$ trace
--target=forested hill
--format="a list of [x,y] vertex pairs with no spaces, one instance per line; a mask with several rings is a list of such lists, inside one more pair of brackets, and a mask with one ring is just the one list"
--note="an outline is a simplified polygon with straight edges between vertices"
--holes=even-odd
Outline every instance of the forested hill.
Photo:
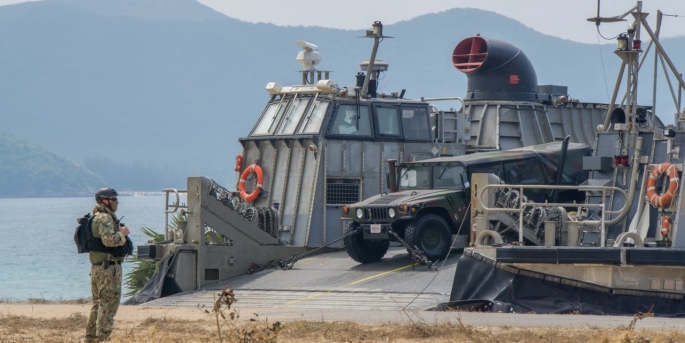
[[[332,70],[331,79],[342,86],[353,85],[360,62],[369,59],[372,41],[358,38],[363,32],[310,27],[283,27],[267,24],[252,24],[233,19],[192,0],[47,0],[0,7],[0,132],[32,141],[74,161],[90,167],[94,157],[106,157],[107,161],[95,161],[94,166],[110,165],[109,171],[118,170],[116,188],[140,188],[132,183],[147,180],[136,174],[138,167],[158,170],[169,181],[162,186],[185,189],[186,176],[208,176],[223,184],[232,183],[234,157],[241,149],[237,139],[247,135],[260,115],[269,96],[264,88],[268,81],[290,86],[299,83],[296,40],[304,40],[318,45],[322,58],[320,70]],[[386,93],[406,89],[406,98],[460,96],[466,94],[466,78],[451,65],[452,52],[458,41],[476,34],[513,43],[523,49],[536,68],[539,84],[566,85],[572,97],[588,102],[607,102],[621,61],[613,53],[615,42],[605,46],[576,43],[539,33],[513,20],[494,13],[472,9],[454,9],[384,26],[384,34],[395,37],[382,41],[377,57],[390,64],[380,83],[379,90]],[[685,71],[685,38],[663,40],[675,64]],[[650,91],[642,91],[641,102],[651,105]],[[615,33],[617,28],[603,25],[604,34]],[[658,105],[666,113],[676,113],[673,107]],[[659,101],[670,101],[669,93],[661,93]],[[563,12],[539,15],[555,15],[564,21]],[[160,190],[161,186],[148,184],[146,188]],[[379,12],[377,20],[384,21],[384,14]],[[588,18],[595,9],[588,7]],[[595,25],[580,21],[577,25]],[[345,3],[330,3],[334,7]]]
[[77,196],[92,196],[95,190],[105,185],[104,180],[88,169],[50,151],[36,144],[18,139],[12,135],[0,134],[0,197],[4,198],[11,197],[54,197]]

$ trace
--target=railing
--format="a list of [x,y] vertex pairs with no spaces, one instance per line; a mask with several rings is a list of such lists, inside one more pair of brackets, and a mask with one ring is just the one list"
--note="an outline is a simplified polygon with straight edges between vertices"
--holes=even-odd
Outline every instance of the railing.
[[[445,114],[446,111],[443,111],[443,115],[441,117],[440,129],[441,133],[441,143],[445,144],[445,133],[455,133],[454,142],[459,143],[459,133],[461,133],[461,143],[465,142],[464,136],[464,132],[460,132],[458,129],[459,125],[457,121],[460,119],[459,114],[463,114],[465,109],[464,100],[460,97],[451,97],[429,98],[421,97],[421,101],[441,101],[456,100],[461,103],[461,109],[457,110],[454,117],[446,117]],[[445,120],[450,120],[455,121],[449,130],[445,130]]]
[[[485,186],[479,191],[477,191],[477,200],[480,206],[484,211],[513,213],[519,213],[519,243],[523,243],[523,223],[524,211],[526,207],[568,207],[570,206],[588,208],[599,208],[601,212],[601,217],[599,222],[601,241],[601,247],[605,247],[606,243],[605,216],[607,215],[618,214],[626,210],[626,206],[632,206],[627,201],[620,210],[614,211],[605,211],[605,206],[603,202],[598,204],[576,203],[540,203],[519,201],[519,208],[489,208],[482,203],[481,199],[485,191],[489,188],[518,188],[519,194],[523,194],[523,189],[567,190],[590,191],[601,191],[603,201],[606,197],[607,191],[617,191],[623,194],[627,200],[629,195],[622,189],[617,187],[599,186],[567,186],[545,185],[518,185],[496,184],[490,184]],[[586,220],[581,222],[595,224],[598,222]]]
[[[187,210],[187,204],[180,204],[180,198],[179,193],[187,195],[187,190],[182,190],[180,191],[176,189],[172,188],[166,188],[162,190],[165,195],[165,211],[164,209],[165,216],[165,220],[164,233],[165,239],[168,239],[168,230],[169,214],[177,212],[179,208]],[[169,205],[169,195],[173,192],[175,196],[175,202]]]

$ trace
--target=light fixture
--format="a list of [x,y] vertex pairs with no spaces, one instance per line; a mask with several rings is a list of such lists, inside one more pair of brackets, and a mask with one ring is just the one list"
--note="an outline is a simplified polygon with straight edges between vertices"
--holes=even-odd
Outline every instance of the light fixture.
[[349,212],[349,208],[348,206],[344,206],[342,207],[342,211],[344,214],[348,214]]
[[379,21],[375,21],[372,26],[373,28],[373,34],[377,36],[382,36],[382,30],[383,26],[381,22]]
[[361,208],[356,210],[356,215],[358,219],[361,219],[363,216],[363,211]]
[[308,150],[312,151],[313,152],[317,151],[318,149],[317,145],[313,144],[311,144],[308,146]]
[[388,213],[388,214],[391,219],[394,218],[395,218],[396,214],[395,209],[393,208],[389,208]]
[[617,39],[617,49],[621,51],[625,51],[628,50],[628,37],[624,34],[623,33],[619,35]]

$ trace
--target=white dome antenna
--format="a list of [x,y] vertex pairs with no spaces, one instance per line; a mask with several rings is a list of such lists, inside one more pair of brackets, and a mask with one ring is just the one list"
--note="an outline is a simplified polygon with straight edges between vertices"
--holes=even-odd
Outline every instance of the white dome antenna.
[[[295,44],[304,50],[299,52],[296,58],[297,62],[304,67],[299,71],[302,75],[302,84],[315,84],[315,82],[325,79],[328,79],[330,71],[321,71],[316,69],[315,66],[321,62],[321,57],[319,54],[317,45],[302,40],[298,40]],[[315,75],[317,76],[315,80]]]
[[318,47],[317,45],[300,40],[297,40],[296,45],[304,49],[300,51],[296,58],[297,62],[302,65],[304,70],[310,71],[315,70],[314,66],[320,63],[321,58],[318,52]]

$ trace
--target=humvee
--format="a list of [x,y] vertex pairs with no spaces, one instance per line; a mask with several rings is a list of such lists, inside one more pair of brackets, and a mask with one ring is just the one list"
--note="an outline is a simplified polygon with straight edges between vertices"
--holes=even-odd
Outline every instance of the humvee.
[[[561,141],[504,151],[496,151],[457,156],[440,157],[395,165],[390,161],[388,180],[390,192],[377,195],[360,202],[344,206],[342,218],[346,222],[344,236],[344,247],[351,258],[360,263],[368,263],[380,260],[387,252],[390,240],[400,240],[409,249],[420,249],[429,261],[436,261],[447,256],[452,246],[452,234],[464,248],[470,231],[470,181],[472,173],[493,173],[507,184],[544,184],[578,185],[588,179],[588,172],[582,169],[582,156],[590,156],[591,150],[587,144],[570,143],[564,157]],[[540,201],[553,200],[555,194],[544,191],[530,189],[524,193],[529,200]],[[559,202],[570,202],[584,199],[584,195],[576,191],[568,191],[556,195]],[[564,170],[558,179],[558,170]]]

